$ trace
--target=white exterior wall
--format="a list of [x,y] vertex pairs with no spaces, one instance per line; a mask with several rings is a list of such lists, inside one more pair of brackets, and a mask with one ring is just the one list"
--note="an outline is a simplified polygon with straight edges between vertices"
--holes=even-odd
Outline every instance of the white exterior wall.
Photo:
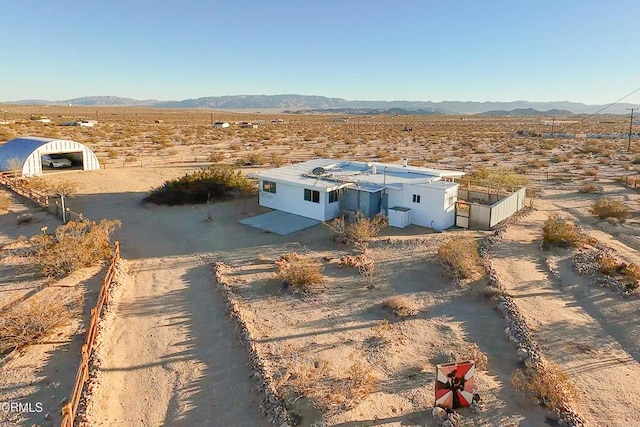
[[[448,189],[444,189],[404,184],[402,190],[390,189],[387,190],[389,207],[399,206],[411,209],[410,219],[412,224],[442,230],[450,227],[455,224],[455,202],[457,199],[457,186]],[[413,194],[420,195],[421,203],[413,203]],[[453,204],[448,204],[448,198],[453,195]]]
[[[339,216],[340,212],[340,202],[339,200],[333,203],[329,203],[329,193],[324,193],[325,200],[324,204],[325,208],[324,221],[330,220]],[[323,195],[321,192],[321,203],[323,200]]]
[[82,153],[83,170],[95,170],[100,169],[99,161],[93,152],[87,147],[74,141],[66,140],[56,140],[47,143],[34,150],[24,163],[22,172],[24,176],[37,176],[42,175],[41,155],[56,153]]
[[[259,183],[259,205],[291,213],[318,220],[323,221],[336,217],[339,206],[339,202],[328,205],[328,194],[321,189],[316,188],[320,193],[320,202],[316,203],[304,200],[304,189],[307,188],[313,191],[314,187],[304,187],[276,181],[276,193],[271,193],[262,191],[262,178]],[[336,213],[333,215],[334,209]]]

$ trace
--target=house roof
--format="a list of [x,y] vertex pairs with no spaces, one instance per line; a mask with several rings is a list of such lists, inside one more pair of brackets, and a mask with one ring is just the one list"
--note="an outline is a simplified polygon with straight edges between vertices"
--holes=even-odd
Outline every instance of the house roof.
[[328,192],[339,188],[351,186],[366,191],[376,192],[386,188],[401,188],[403,184],[434,186],[441,188],[447,188],[458,184],[440,181],[444,178],[451,178],[463,176],[464,172],[398,165],[389,163],[345,161],[330,159],[315,159],[309,161],[283,167],[266,170],[251,175],[260,179],[281,182],[308,187],[314,187]]

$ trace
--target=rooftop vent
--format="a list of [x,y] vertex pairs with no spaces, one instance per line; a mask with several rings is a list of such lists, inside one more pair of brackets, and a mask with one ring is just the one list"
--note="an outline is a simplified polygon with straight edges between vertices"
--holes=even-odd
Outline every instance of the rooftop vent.
[[316,176],[320,176],[326,173],[326,169],[322,167],[317,167],[313,169],[311,173]]

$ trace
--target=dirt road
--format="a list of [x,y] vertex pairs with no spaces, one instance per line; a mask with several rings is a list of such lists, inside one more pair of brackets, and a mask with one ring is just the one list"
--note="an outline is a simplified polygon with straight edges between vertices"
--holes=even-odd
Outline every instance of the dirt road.
[[[92,219],[121,218],[122,226],[115,237],[121,241],[122,253],[130,268],[129,282],[121,285],[114,300],[114,306],[105,323],[105,332],[98,350],[102,364],[87,412],[89,424],[93,426],[267,426],[267,422],[258,410],[258,395],[252,392],[246,352],[239,344],[220,293],[213,289],[213,273],[201,258],[201,254],[212,254],[227,247],[250,247],[256,241],[235,221],[220,217],[241,215],[242,203],[223,203],[210,208],[215,220],[211,223],[204,221],[207,215],[204,206],[165,208],[140,206],[141,193],[105,193],[112,188],[118,190],[119,181],[116,177],[104,194],[78,195],[74,207]],[[222,227],[221,222],[235,224],[228,228]],[[152,184],[142,182],[137,185],[150,188]]]
[[[548,217],[545,211],[537,211],[508,230],[503,240],[496,245],[492,262],[500,278],[520,308],[548,360],[561,366],[562,370],[569,374],[580,395],[576,407],[592,426],[612,426],[633,425],[640,413],[640,402],[635,398],[640,392],[640,365],[610,332],[610,325],[597,312],[583,308],[589,305],[588,294],[583,294],[582,298],[554,281],[544,265],[544,256],[539,247],[543,221]],[[566,283],[576,279],[566,274],[560,278]]]

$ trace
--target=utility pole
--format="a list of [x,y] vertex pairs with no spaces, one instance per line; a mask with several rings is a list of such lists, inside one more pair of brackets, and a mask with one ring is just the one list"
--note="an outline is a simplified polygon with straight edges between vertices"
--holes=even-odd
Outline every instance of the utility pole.
[[551,133],[553,137],[554,132],[555,122],[555,116],[552,116],[552,129]]
[[631,143],[632,130],[633,122],[633,112],[638,108],[628,108],[626,109],[631,111],[630,118],[629,134],[628,141],[628,147],[627,151],[630,151]]
[[211,126],[213,126],[213,112],[211,112],[211,116],[209,117],[211,117],[210,122],[211,122]]

